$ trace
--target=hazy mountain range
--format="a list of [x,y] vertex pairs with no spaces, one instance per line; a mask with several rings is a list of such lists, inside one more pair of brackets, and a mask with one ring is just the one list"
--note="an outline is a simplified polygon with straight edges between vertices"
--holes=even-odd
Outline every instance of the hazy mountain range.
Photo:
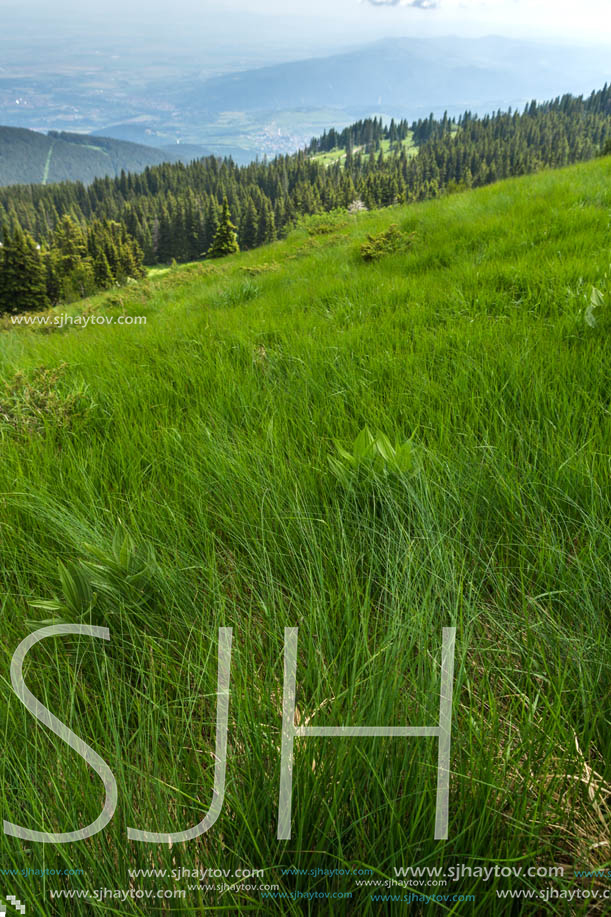
[[[202,143],[220,153],[230,153],[241,162],[258,155],[293,151],[327,127],[342,127],[359,118],[376,114],[413,119],[433,113],[459,114],[467,109],[480,113],[520,106],[534,98],[545,99],[568,92],[587,93],[603,85],[609,73],[607,48],[574,47],[493,37],[481,38],[385,39],[342,53],[245,70],[206,79],[188,76],[160,88],[160,103],[172,114],[170,119],[159,115],[141,116],[101,128],[107,134],[141,142],[158,135],[160,144],[177,134],[191,142]],[[167,134],[169,122],[174,133]]]
[[451,38],[429,39],[398,38],[378,41],[349,52],[287,63],[225,75],[203,81],[184,82],[168,94],[168,98],[187,108],[213,114],[225,111],[281,110],[303,107],[317,108],[330,106],[353,109],[364,116],[373,107],[380,106],[401,116],[410,116],[442,106],[462,111],[468,108],[505,107],[535,98],[548,98],[564,92],[591,91],[609,71],[608,49],[576,49],[496,37],[477,39]]
[[[388,38],[332,54],[241,69],[233,59],[231,72],[211,76],[203,58],[197,69],[191,56],[189,68],[175,60],[171,69],[166,59],[159,70],[157,58],[145,66],[142,56],[121,53],[114,62],[103,56],[76,62],[72,68],[42,73],[40,59],[32,72],[20,70],[18,75],[3,65],[0,75],[0,122],[43,130],[80,130],[100,136],[159,147],[169,159],[178,142],[192,146],[192,156],[200,155],[201,148],[245,162],[256,157],[294,151],[331,126],[341,128],[359,118],[375,115],[413,119],[446,110],[454,116],[467,109],[481,114],[509,106],[520,107],[533,98],[548,99],[567,92],[588,94],[609,79],[609,47],[575,46],[487,36],[483,38]],[[47,180],[66,178],[57,148]],[[110,151],[91,150],[91,168],[97,168]],[[41,174],[37,161],[34,172]]]

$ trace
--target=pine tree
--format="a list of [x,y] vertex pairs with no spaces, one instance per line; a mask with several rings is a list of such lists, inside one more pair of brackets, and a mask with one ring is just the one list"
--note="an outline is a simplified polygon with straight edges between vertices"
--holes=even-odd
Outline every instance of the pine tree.
[[173,249],[172,226],[167,207],[164,205],[161,210],[159,222],[157,249],[157,258],[160,263],[169,263],[172,257]]
[[206,209],[203,228],[203,235],[205,239],[205,245],[202,246],[202,257],[205,257],[205,254],[211,246],[219,225],[219,210],[217,202],[211,198]]
[[40,250],[32,237],[16,225],[13,232],[3,231],[4,240],[0,257],[0,312],[16,312],[37,311],[48,307],[49,303],[46,293],[46,273]]
[[254,202],[250,196],[248,202],[243,212],[240,228],[240,239],[243,249],[251,249],[257,244],[259,233],[259,220]]
[[224,197],[219,224],[211,246],[207,253],[207,257],[212,258],[216,258],[239,252],[239,247],[237,237],[236,228],[231,221],[227,197]]
[[276,228],[274,212],[267,197],[264,197],[262,205],[259,220],[259,224],[257,240],[258,245],[269,243],[276,239]]
[[60,253],[62,260],[62,273],[66,275],[76,268],[87,253],[87,247],[85,237],[81,228],[69,215],[65,215],[55,229],[52,246]]
[[95,258],[93,266],[95,283],[97,288],[104,290],[112,286],[114,279],[105,254],[103,251],[99,251]]
[[60,302],[62,292],[60,262],[60,255],[54,250],[50,250],[45,253],[44,258],[46,278],[46,294],[51,305],[54,306]]

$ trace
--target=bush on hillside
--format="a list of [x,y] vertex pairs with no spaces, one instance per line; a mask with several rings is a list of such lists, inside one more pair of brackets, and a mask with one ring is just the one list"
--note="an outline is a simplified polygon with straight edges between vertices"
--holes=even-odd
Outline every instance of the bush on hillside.
[[386,255],[395,253],[401,251],[406,251],[414,242],[415,233],[406,233],[400,230],[396,224],[392,224],[388,229],[375,235],[369,234],[366,241],[360,245],[360,252],[362,259],[369,262],[378,260]]

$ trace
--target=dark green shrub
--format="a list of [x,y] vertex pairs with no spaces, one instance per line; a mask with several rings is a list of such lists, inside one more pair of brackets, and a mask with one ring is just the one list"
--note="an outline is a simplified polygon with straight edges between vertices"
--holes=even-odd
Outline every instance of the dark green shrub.
[[373,261],[378,260],[386,255],[407,250],[414,242],[415,233],[406,233],[400,230],[396,224],[392,224],[388,229],[375,235],[369,234],[366,241],[360,245],[360,254],[364,261]]

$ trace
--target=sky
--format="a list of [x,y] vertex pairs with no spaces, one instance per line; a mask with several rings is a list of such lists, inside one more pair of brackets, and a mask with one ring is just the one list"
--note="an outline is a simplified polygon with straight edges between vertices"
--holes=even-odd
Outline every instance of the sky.
[[448,34],[452,33],[483,34],[525,35],[531,33],[571,39],[580,36],[598,41],[611,41],[611,0],[332,0],[332,4],[325,0],[228,0],[232,4],[254,10],[266,8],[275,10],[318,11],[322,15],[328,15],[331,9],[351,19],[370,23],[382,21],[390,29],[399,29],[420,34]]
[[400,16],[417,15],[421,21],[428,16],[440,30],[461,21],[476,27],[494,27],[495,31],[508,33],[514,30],[556,31],[571,39],[578,32],[600,38],[602,32],[606,30],[607,38],[611,37],[611,3],[607,0],[546,0],[398,0],[363,0],[366,5],[397,12]]
[[[118,14],[171,25],[174,19],[188,17],[196,27],[239,10],[281,17],[298,16],[343,22],[348,36],[361,31],[370,33],[372,37],[399,35],[477,35],[492,34],[589,40],[601,43],[611,42],[611,0],[175,0],[169,5],[166,0],[89,0],[85,7],[107,17],[112,10]],[[26,9],[31,17],[39,10],[44,18],[63,12],[85,17],[81,0],[56,0],[52,5],[46,0],[30,0]],[[3,10],[17,6],[17,0],[0,0],[0,17]]]

